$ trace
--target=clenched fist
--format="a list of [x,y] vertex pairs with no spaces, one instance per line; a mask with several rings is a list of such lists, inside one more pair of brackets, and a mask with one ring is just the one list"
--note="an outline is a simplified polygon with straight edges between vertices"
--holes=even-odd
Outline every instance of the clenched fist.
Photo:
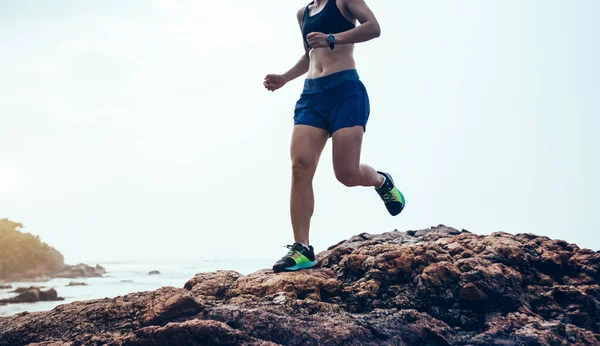
[[317,32],[312,32],[307,35],[307,41],[310,47],[315,48],[328,48],[329,44],[327,40],[328,35],[323,33]]
[[268,91],[274,91],[281,88],[282,87],[286,84],[286,80],[282,75],[276,74],[268,74],[265,78],[263,84]]

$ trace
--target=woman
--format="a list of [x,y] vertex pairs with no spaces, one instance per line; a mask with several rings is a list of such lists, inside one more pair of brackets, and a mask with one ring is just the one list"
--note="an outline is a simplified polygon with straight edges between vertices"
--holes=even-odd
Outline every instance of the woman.
[[314,208],[314,199],[312,182],[320,156],[328,138],[332,138],[334,172],[339,181],[349,187],[357,186],[374,187],[392,216],[398,215],[403,209],[405,204],[404,197],[395,186],[391,176],[360,162],[361,145],[370,110],[367,92],[357,73],[353,56],[354,44],[371,40],[380,36],[380,28],[376,18],[364,0],[316,0],[298,11],[297,18],[303,36],[305,53],[291,69],[282,75],[270,74],[265,77],[264,86],[271,91],[278,90],[288,82],[308,72],[300,98],[296,103],[290,153],[292,162],[292,182],[290,208],[295,243],[287,246],[291,250],[272,267],[275,272],[312,268],[316,263],[313,247],[309,245],[309,227]]

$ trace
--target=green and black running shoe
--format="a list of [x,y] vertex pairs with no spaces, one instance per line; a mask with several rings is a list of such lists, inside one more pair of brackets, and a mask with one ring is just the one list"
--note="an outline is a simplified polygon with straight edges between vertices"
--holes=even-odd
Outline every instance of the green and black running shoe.
[[378,171],[377,172],[385,177],[385,181],[383,185],[379,188],[374,188],[384,202],[387,209],[389,213],[393,216],[395,216],[401,213],[405,206],[405,200],[403,195],[396,187],[390,174]]
[[310,245],[308,249],[300,243],[297,242],[292,245],[285,246],[290,249],[288,253],[273,265],[273,270],[276,272],[289,271],[293,271],[310,268],[316,265],[317,262],[315,258],[314,251],[313,247]]

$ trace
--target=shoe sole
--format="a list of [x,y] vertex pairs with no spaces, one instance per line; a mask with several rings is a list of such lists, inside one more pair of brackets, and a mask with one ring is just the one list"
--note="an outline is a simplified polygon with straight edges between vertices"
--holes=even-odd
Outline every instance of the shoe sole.
[[306,269],[314,267],[317,263],[316,259],[315,261],[302,263],[289,267],[278,270],[273,269],[277,272],[288,271],[295,271],[303,269]]

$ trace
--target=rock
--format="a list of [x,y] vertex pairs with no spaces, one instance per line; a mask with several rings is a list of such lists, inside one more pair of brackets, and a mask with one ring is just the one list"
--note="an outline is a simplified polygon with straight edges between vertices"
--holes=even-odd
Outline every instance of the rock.
[[278,295],[280,296],[276,296],[273,300],[273,303],[278,304],[284,304],[286,301],[287,300],[285,295]]
[[8,284],[7,285],[3,284],[0,284],[0,289],[11,289],[12,287],[12,285]]
[[261,341],[233,328],[222,322],[207,320],[194,319],[189,321],[168,323],[164,326],[151,326],[143,328],[135,333],[130,333],[122,338],[123,344],[130,345],[172,345],[183,344],[182,340],[193,340],[195,345],[236,345],[275,346],[279,345],[271,342]]
[[322,296],[332,295],[339,291],[341,284],[331,269],[317,269],[312,271],[303,271],[273,275],[271,270],[263,270],[248,276],[242,276],[229,288],[225,294],[225,298],[230,298],[242,296],[253,296],[259,298],[268,297],[283,292],[287,297],[303,299],[310,296],[313,299],[320,301]]
[[81,263],[73,266],[65,265],[62,271],[53,275],[53,277],[60,278],[79,278],[98,277],[102,277],[107,271],[101,266],[97,265],[94,267]]
[[78,286],[85,286],[89,285],[87,283],[79,282],[75,282],[71,281],[68,285],[66,285],[67,287]]
[[151,271],[147,274],[152,275],[159,275],[160,273],[159,271],[155,270]]
[[40,293],[40,300],[43,301],[47,301],[58,300],[58,295],[56,290],[54,289],[50,289],[46,291],[39,291]]
[[184,288],[191,291],[196,296],[214,297],[220,299],[224,297],[226,292],[241,276],[240,274],[234,271],[225,271],[221,270],[216,272],[206,273],[199,273],[185,283]]
[[464,301],[473,302],[479,302],[487,300],[487,294],[474,284],[469,282],[460,289],[459,298]]
[[56,290],[52,289],[46,290],[48,291],[43,291],[38,288],[31,288],[26,291],[22,293],[15,297],[1,300],[0,301],[7,304],[16,303],[31,303],[41,301],[51,301],[64,300],[64,298],[59,298]]
[[27,303],[40,301],[40,290],[38,289],[32,289],[22,293],[21,292],[18,296],[8,299],[3,300],[8,303]]
[[172,288],[162,288],[150,294],[152,301],[144,310],[144,314],[140,321],[142,325],[153,325],[166,323],[176,317],[194,315],[203,309],[203,305],[193,297],[190,293],[185,290]]
[[9,292],[10,293],[24,293],[30,290],[41,290],[39,289],[46,287],[44,286],[31,286],[29,287],[19,287],[14,290]]
[[54,343],[136,345],[191,344],[230,345],[285,345],[289,344],[340,345],[600,345],[600,254],[565,242],[529,234],[511,234],[499,232],[484,236],[439,225],[429,229],[379,234],[360,234],[330,247],[317,255],[319,263],[315,269],[277,274],[266,268],[245,276],[233,271],[220,271],[198,274],[186,282],[183,288],[166,287],[152,292],[133,293],[123,296],[61,305],[48,312],[28,313],[0,319],[0,344]]

